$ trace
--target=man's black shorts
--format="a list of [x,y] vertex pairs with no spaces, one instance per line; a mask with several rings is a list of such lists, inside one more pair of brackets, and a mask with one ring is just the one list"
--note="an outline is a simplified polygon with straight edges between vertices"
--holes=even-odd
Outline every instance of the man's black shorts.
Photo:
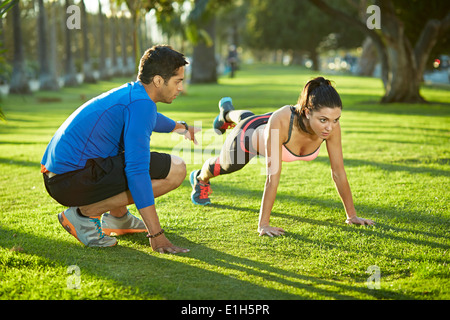
[[[95,203],[106,199],[128,190],[128,185],[125,173],[124,155],[123,153],[117,156],[105,158],[90,159],[86,163],[85,168],[78,170],[56,175],[50,178],[44,173],[44,183],[49,194],[53,198],[59,203],[65,206],[82,206]],[[150,175],[151,179],[165,179],[169,173],[171,165],[171,156],[165,153],[151,152],[151,156]]]

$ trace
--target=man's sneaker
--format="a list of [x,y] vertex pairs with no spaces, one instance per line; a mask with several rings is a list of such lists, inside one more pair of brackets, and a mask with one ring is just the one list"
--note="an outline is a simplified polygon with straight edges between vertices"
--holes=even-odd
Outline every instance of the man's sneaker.
[[200,170],[195,170],[191,172],[190,177],[190,183],[193,189],[192,193],[191,194],[191,199],[194,204],[199,205],[206,205],[211,204],[211,202],[209,198],[209,194],[212,193],[212,192],[209,181],[208,183],[204,183],[198,180],[198,175],[200,172]]
[[225,130],[227,129],[235,126],[235,124],[231,122],[227,122],[225,118],[225,116],[229,111],[234,110],[234,108],[232,104],[232,99],[229,97],[223,97],[219,102],[219,114],[215,119],[213,123],[213,129],[214,127],[216,133],[220,135],[224,134]]
[[93,247],[110,247],[117,244],[117,239],[108,236],[103,233],[99,217],[82,217],[77,211],[77,207],[71,207],[57,215],[60,223],[69,233],[86,246]]
[[102,228],[103,232],[107,235],[121,235],[135,233],[147,232],[146,226],[143,221],[133,215],[128,211],[124,216],[119,218],[115,217],[108,213],[103,214],[102,219]]

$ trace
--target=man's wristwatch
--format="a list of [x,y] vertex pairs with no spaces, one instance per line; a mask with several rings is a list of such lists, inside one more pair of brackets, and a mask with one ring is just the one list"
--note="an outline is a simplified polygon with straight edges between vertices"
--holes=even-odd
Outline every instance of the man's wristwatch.
[[185,121],[178,121],[176,122],[185,126],[185,131],[182,133],[180,134],[186,134],[188,132],[189,128],[189,127]]

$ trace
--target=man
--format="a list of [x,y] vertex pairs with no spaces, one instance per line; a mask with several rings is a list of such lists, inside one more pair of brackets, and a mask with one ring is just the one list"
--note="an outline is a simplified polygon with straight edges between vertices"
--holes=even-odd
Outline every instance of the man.
[[[136,82],[128,83],[103,94],[89,101],[76,110],[59,128],[48,145],[42,160],[41,165],[45,185],[48,192],[56,201],[69,208],[58,215],[59,221],[64,228],[86,246],[105,247],[116,245],[117,241],[111,234],[123,234],[139,232],[147,232],[153,250],[162,253],[175,253],[190,251],[173,245],[165,236],[156,212],[154,199],[178,187],[186,176],[186,166],[183,160],[175,156],[162,153],[150,152],[150,139],[152,132],[176,132],[197,143],[194,135],[199,129],[188,126],[184,121],[176,122],[157,112],[156,103],[161,102],[170,104],[183,89],[184,67],[187,63],[183,55],[168,46],[154,46],[146,51],[141,59]],[[130,214],[126,207],[134,202],[143,220]]]

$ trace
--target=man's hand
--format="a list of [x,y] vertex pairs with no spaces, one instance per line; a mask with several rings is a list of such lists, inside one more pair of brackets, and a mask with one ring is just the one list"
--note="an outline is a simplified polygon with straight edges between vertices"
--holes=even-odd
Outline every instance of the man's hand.
[[263,227],[259,227],[258,230],[260,236],[264,235],[271,236],[269,237],[284,235],[285,232],[284,229],[278,227],[264,226]]
[[369,219],[360,218],[356,216],[351,218],[346,219],[346,223],[350,225],[354,224],[361,225],[374,225],[375,223],[375,222]]
[[201,128],[194,127],[190,125],[188,131],[184,134],[185,139],[193,141],[193,142],[196,146],[198,143],[195,137],[195,134],[200,131],[201,131]]
[[161,235],[155,238],[151,238],[150,240],[150,244],[154,252],[155,251],[161,253],[182,253],[189,252],[189,249],[186,249],[175,246],[166,238],[164,234]]

